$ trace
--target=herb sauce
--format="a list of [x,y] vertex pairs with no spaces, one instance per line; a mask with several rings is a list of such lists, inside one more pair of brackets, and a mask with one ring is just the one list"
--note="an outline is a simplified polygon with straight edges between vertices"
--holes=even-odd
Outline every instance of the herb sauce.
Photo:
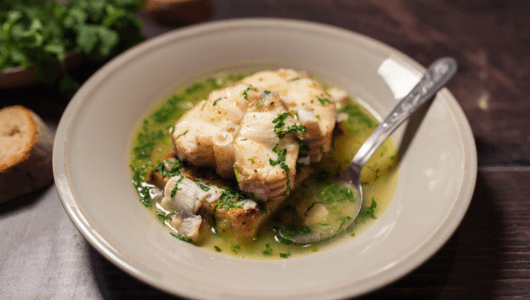
[[[331,150],[315,168],[315,173],[291,194],[284,207],[275,214],[261,229],[258,236],[250,241],[219,235],[211,228],[202,231],[201,239],[195,244],[209,250],[239,257],[258,259],[285,259],[309,254],[321,251],[347,241],[367,228],[383,213],[392,198],[397,185],[397,151],[391,140],[387,140],[374,154],[363,169],[361,176],[365,198],[364,206],[353,227],[348,229],[340,235],[331,239],[313,244],[301,245],[292,243],[280,237],[277,232],[293,214],[293,210],[300,210],[306,217],[318,210],[319,205],[325,204],[327,208],[341,209],[340,204],[350,200],[348,190],[342,186],[331,186],[326,181],[327,176],[331,176],[346,167],[360,147],[378,125],[376,118],[352,98],[348,98],[347,103],[343,103],[338,111],[341,121],[337,126],[336,133]],[[198,102],[206,98],[210,92],[235,83],[250,74],[220,75],[197,82],[177,92],[157,106],[139,123],[131,141],[132,146],[129,153],[133,184],[139,194],[140,200],[151,212],[155,219],[169,227],[170,218],[162,209],[159,203],[153,200],[150,191],[150,185],[144,182],[148,172],[157,167],[163,170],[160,164],[172,150],[171,132],[176,121]],[[182,241],[190,241],[170,230],[169,233]],[[346,216],[336,220],[339,226],[347,221]],[[318,99],[323,105],[328,103],[329,99]],[[324,84],[326,90],[332,87]],[[300,199],[304,199],[303,204],[299,203]],[[300,226],[297,230],[306,230]],[[280,116],[276,122],[281,123]],[[177,165],[174,170],[183,166]],[[300,129],[292,128],[293,132]],[[302,143],[300,150],[304,150]]]

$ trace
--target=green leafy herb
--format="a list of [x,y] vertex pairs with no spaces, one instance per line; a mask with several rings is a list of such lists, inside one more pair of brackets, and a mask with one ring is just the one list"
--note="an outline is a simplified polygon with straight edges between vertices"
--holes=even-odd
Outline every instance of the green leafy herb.
[[172,190],[171,191],[170,195],[172,198],[176,196],[177,192],[182,189],[181,187],[180,189],[179,184],[184,178],[184,176],[180,176],[180,178],[176,181],[174,186]]
[[214,101],[212,105],[212,106],[216,106],[218,101],[225,99],[227,98],[225,97],[220,97]]
[[180,240],[185,242],[192,243],[192,239],[188,237],[178,234],[176,234],[172,232],[170,232],[170,236],[171,235],[176,238]]
[[329,99],[325,98],[321,98],[317,96],[318,101],[323,105],[327,105],[332,103],[331,102]]
[[[166,177],[168,178],[180,175],[184,167],[184,163],[177,159],[173,160],[166,160],[162,162],[161,162],[151,171],[160,173],[162,177]],[[166,165],[170,167],[166,169]]]
[[287,258],[291,256],[291,253],[289,252],[285,253],[279,253],[279,256],[282,258]]
[[133,173],[133,177],[132,181],[135,188],[140,198],[140,201],[144,206],[149,207],[152,205],[152,199],[150,193],[150,187],[144,184],[147,173],[146,170],[146,166],[136,168],[131,165],[131,169]]
[[231,251],[235,253],[236,254],[238,253],[240,249],[241,249],[239,245],[235,244],[234,245],[231,241],[229,245]]
[[268,243],[264,246],[266,246],[266,249],[262,252],[263,254],[268,256],[272,255],[273,250],[270,245],[270,243]]
[[251,90],[255,90],[255,89],[251,87],[247,87],[243,92],[243,95],[246,100],[250,100],[248,98],[248,92]]
[[[29,0],[23,1],[5,0],[0,5],[0,69],[20,66],[26,68],[33,67],[44,82],[55,85],[63,91],[74,91],[80,84],[68,75],[64,76],[65,70],[64,60],[67,53],[73,51],[81,52],[89,59],[95,61],[103,61],[144,40],[141,31],[141,24],[132,13],[142,7],[142,0],[71,0],[61,5],[53,0]],[[58,61],[61,68],[57,69],[54,61]]]
[[215,251],[220,252],[221,252],[221,248],[215,245],[214,247]]
[[284,130],[283,128],[285,125],[285,120],[289,115],[289,113],[285,112],[287,113],[278,114],[278,116],[274,119],[273,119],[272,123],[275,124],[274,131],[280,139],[282,138],[287,134],[299,132],[303,134],[304,133],[306,132],[306,128],[302,125],[297,125],[295,124],[288,127]]
[[338,230],[339,232],[345,224],[350,220],[353,219],[349,216],[344,216],[346,217],[341,218],[341,222]]
[[346,113],[349,117],[347,121],[347,123],[350,127],[354,126],[353,121],[353,120],[357,120],[360,123],[368,127],[369,128],[373,128],[375,125],[374,121],[367,115],[364,113],[358,105],[353,103],[352,101],[348,101],[347,103],[343,104],[341,108],[338,111],[338,113]]
[[194,182],[204,191],[208,191],[210,190],[210,186],[207,185],[202,182],[202,180],[198,179]]
[[293,78],[292,78],[288,80],[287,81],[287,82],[291,82],[296,81],[302,79],[299,77],[295,77]]
[[296,138],[296,140],[299,144],[299,152],[298,157],[301,158],[305,157],[307,156],[309,151],[310,151],[309,144],[300,138]]
[[359,213],[359,218],[369,218],[376,219],[375,212],[376,206],[377,208],[377,204],[375,201],[373,197],[372,196],[372,201],[370,205],[371,206],[363,206],[360,212]]
[[157,218],[163,223],[165,223],[167,220],[168,222],[172,219],[170,215],[165,215],[167,214],[161,211],[157,211]]
[[291,189],[290,185],[289,178],[290,169],[286,162],[287,150],[287,149],[278,150],[279,144],[277,144],[273,147],[272,151],[278,155],[277,159],[274,162],[270,157],[269,160],[270,165],[274,166],[279,165],[286,173],[287,182],[286,183],[287,187],[285,192],[281,195],[285,196],[289,195]]
[[176,140],[181,137],[186,135],[189,131],[190,130],[187,130],[182,133],[178,135],[177,136],[175,139]]
[[164,123],[172,118],[176,118],[180,117],[176,114],[179,109],[178,104],[183,101],[183,97],[178,95],[172,95],[164,104],[163,106],[158,109],[151,115],[151,119],[157,123]]
[[238,202],[240,202],[240,200],[245,198],[245,196],[238,191],[225,187],[222,194],[218,201],[217,206],[221,209],[228,210],[226,209],[231,209],[237,207],[238,207]]
[[136,159],[146,159],[151,158],[152,153],[155,146],[159,141],[164,139],[167,135],[161,130],[150,132],[148,128],[149,120],[144,120],[143,128],[141,132],[137,135],[137,146],[133,149]]

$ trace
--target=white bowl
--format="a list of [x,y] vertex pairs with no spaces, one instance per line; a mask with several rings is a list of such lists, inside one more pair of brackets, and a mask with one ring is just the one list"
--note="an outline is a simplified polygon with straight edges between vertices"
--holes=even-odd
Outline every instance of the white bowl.
[[[305,257],[270,261],[242,259],[208,251],[180,241],[170,236],[140,203],[132,186],[127,157],[130,137],[137,123],[156,102],[165,98],[173,91],[213,72],[253,70],[280,66],[308,70],[316,77],[344,89],[370,106],[377,115],[386,115],[403,95],[419,80],[424,68],[412,59],[384,44],[353,32],[324,25],[298,21],[267,19],[248,19],[208,23],[175,31],[150,40],[124,53],[103,67],[84,84],[69,104],[59,124],[53,156],[55,181],[66,211],[85,238],[103,255],[122,269],[139,279],[165,291],[186,297],[227,299],[244,298],[342,298],[363,294],[383,286],[401,277],[420,265],[438,250],[457,228],[469,205],[476,179],[476,153],[472,132],[460,107],[447,89],[440,91],[426,114],[399,166],[399,183],[392,201],[384,213],[368,230],[341,246]],[[392,136],[398,145],[402,142],[403,128]]]

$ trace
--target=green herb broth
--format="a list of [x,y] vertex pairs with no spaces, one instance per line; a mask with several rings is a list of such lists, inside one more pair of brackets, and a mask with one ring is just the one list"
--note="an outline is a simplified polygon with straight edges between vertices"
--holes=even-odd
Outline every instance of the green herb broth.
[[[310,244],[295,244],[281,239],[273,228],[278,218],[286,214],[297,205],[299,209],[303,204],[308,211],[313,203],[297,204],[299,198],[317,198],[305,201],[318,201],[319,194],[313,190],[320,185],[316,182],[319,176],[311,176],[289,196],[285,206],[280,210],[261,228],[257,237],[245,240],[214,234],[212,228],[201,228],[201,237],[195,245],[209,250],[239,257],[257,259],[279,259],[292,258],[322,251],[348,241],[366,230],[384,211],[391,201],[396,188],[398,179],[397,164],[397,150],[390,138],[376,151],[363,170],[361,177],[365,199],[360,215],[352,226],[339,235],[328,240]],[[197,82],[183,89],[175,91],[171,96],[153,107],[139,123],[132,136],[129,157],[130,166],[133,171],[133,183],[139,193],[141,201],[156,219],[167,228],[169,234],[180,238],[168,225],[168,220],[158,210],[160,204],[150,200],[147,189],[140,186],[146,174],[164,160],[173,148],[170,132],[176,121],[198,102],[206,98],[211,91],[237,82],[250,74],[241,72],[240,74],[219,74]],[[353,98],[349,97],[347,103],[343,103],[338,111],[345,119],[336,125],[341,133],[335,135],[331,151],[314,168],[316,174],[335,174],[347,166],[362,144],[378,125],[377,119]],[[331,85],[323,83],[324,90],[330,89]]]

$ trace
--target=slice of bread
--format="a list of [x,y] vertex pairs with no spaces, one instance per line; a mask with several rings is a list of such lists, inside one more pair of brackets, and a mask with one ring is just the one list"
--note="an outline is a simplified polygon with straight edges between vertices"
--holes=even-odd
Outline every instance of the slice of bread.
[[30,110],[22,106],[11,106],[0,110],[0,204],[47,186],[53,181],[52,162],[52,158],[53,136],[47,127],[39,117]]

